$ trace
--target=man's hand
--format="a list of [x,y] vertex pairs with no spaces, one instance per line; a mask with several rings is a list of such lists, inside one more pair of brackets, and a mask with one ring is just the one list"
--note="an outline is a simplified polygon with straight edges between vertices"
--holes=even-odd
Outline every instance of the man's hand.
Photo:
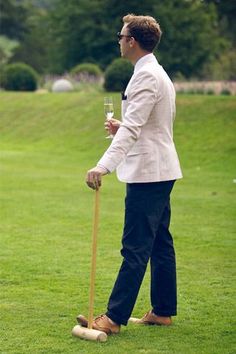
[[107,174],[108,172],[106,169],[99,166],[96,166],[87,172],[86,178],[86,182],[89,187],[95,190],[97,190],[100,188],[101,184],[102,176]]
[[115,135],[121,124],[121,121],[120,121],[116,119],[113,118],[106,120],[104,124],[106,131],[111,135]]

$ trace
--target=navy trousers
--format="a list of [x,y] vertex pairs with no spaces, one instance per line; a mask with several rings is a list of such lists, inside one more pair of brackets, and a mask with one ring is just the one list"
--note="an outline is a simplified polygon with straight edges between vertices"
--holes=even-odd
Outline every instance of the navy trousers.
[[175,254],[172,237],[169,230],[171,210],[170,209],[170,194],[175,181],[163,181],[165,182],[143,183],[137,183],[127,184],[127,192],[125,202],[125,218],[121,254],[124,258],[121,266],[109,300],[106,315],[116,323],[126,325],[135,304],[138,294],[147,266],[150,258],[151,276],[151,287],[150,292],[152,309],[155,314],[162,316],[172,316],[176,315],[177,298],[176,283],[176,269]]

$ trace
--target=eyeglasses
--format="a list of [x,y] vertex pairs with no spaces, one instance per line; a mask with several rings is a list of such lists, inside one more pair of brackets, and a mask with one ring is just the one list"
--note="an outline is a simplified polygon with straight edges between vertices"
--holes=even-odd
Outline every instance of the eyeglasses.
[[117,36],[119,42],[123,37],[131,38],[133,36],[129,35],[126,35],[122,34],[119,32],[118,31]]

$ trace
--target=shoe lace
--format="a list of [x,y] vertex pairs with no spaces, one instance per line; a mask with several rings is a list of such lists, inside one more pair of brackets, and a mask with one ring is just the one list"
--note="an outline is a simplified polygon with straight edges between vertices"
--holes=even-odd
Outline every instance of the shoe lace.
[[96,317],[95,316],[95,321],[102,318],[106,317],[106,315],[104,314],[102,314],[100,315]]

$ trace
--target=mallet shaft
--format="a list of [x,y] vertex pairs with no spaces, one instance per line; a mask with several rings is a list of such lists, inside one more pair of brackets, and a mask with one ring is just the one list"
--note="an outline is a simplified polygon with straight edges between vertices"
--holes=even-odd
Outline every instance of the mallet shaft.
[[99,209],[99,189],[95,191],[95,195],[94,214],[93,226],[92,239],[92,253],[91,266],[90,287],[89,304],[88,325],[88,329],[92,329],[93,315],[94,301],[95,283],[96,263],[97,242],[98,227]]

